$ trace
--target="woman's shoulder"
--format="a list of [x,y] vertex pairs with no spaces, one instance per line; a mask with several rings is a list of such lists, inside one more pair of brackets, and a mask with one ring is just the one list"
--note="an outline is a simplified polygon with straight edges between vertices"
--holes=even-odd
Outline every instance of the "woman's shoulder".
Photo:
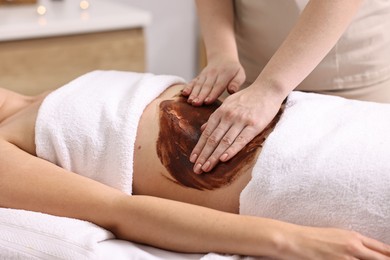
[[0,88],[0,126],[2,122],[16,114],[30,105],[36,102],[41,102],[50,92],[49,90],[38,95],[32,96],[24,95],[4,88]]
[[35,155],[34,132],[36,118],[40,104],[48,93],[47,92],[36,96],[27,96],[5,89],[0,89],[0,97],[1,101],[0,105],[0,139],[13,144],[25,151]]

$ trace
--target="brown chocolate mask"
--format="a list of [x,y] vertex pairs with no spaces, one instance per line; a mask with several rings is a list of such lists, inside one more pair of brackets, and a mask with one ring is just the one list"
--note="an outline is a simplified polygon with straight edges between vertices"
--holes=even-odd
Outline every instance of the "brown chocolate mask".
[[167,100],[160,103],[160,130],[157,142],[157,153],[162,163],[173,178],[175,182],[187,187],[202,190],[211,190],[228,185],[236,179],[243,168],[248,165],[248,162],[253,161],[256,155],[256,152],[265,139],[264,134],[260,134],[255,138],[234,157],[227,162],[220,162],[212,171],[198,175],[193,172],[193,165],[189,160],[190,153],[195,146],[201,134],[201,125],[205,123],[213,112],[220,106],[220,102],[212,105],[199,107],[194,107],[187,103],[185,98],[181,97],[177,100]]

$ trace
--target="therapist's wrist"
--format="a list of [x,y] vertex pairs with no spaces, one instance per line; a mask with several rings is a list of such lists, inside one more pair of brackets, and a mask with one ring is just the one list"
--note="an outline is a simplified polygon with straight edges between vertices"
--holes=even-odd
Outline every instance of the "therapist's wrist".
[[261,80],[257,79],[254,83],[249,86],[248,88],[252,88],[255,93],[258,93],[261,98],[264,98],[274,103],[281,104],[284,100],[289,94],[291,92],[289,88],[278,82],[273,80]]
[[237,50],[230,50],[216,49],[218,50],[211,51],[207,51],[207,56],[206,54],[207,60],[207,61],[218,60],[228,60],[233,61],[239,63],[239,59],[238,54],[236,51]]

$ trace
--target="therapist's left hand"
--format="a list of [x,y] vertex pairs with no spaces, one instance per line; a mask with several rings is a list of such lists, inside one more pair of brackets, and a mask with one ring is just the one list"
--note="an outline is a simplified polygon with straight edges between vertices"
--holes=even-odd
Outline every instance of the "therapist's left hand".
[[247,88],[227,97],[220,107],[211,115],[207,123],[202,126],[202,134],[191,154],[190,161],[195,164],[193,169],[196,174],[200,174],[211,170],[217,165],[219,161],[226,162],[234,156],[247,144],[262,131],[273,119],[279,110],[284,98],[273,90],[262,91],[253,84]]

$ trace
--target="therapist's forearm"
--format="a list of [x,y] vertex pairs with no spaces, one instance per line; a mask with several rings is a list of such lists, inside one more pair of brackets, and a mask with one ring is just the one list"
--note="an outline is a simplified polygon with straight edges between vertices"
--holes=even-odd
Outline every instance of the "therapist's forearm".
[[203,38],[206,48],[206,53],[208,60],[216,56],[228,56],[237,60],[238,61],[237,47],[236,45],[234,31],[234,19],[233,0],[196,0],[198,15]]
[[357,12],[363,0],[311,0],[303,11],[295,26],[260,74],[253,85],[263,91],[277,92],[281,99],[285,97],[305,79],[308,75],[321,61],[336,43],[348,26]]

